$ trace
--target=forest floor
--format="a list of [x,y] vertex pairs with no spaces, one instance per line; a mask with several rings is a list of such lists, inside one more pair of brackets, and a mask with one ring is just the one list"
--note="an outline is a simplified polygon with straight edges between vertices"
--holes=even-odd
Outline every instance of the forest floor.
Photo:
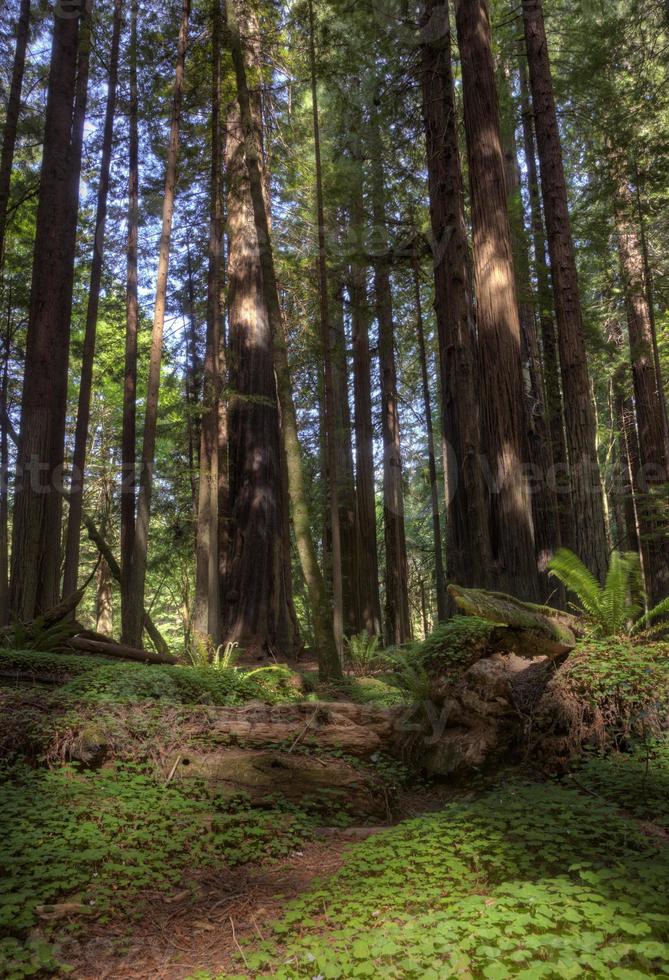
[[[621,980],[669,974],[669,743],[630,746],[624,754],[586,756],[571,774],[552,780],[518,768],[474,776],[463,785],[429,782],[393,760],[381,757],[365,762],[303,746],[295,747],[292,764],[321,771],[322,786],[315,798],[289,799],[285,770],[276,769],[276,793],[227,795],[204,777],[172,764],[176,745],[193,719],[211,709],[190,700],[199,689],[212,705],[241,704],[250,696],[277,701],[305,696],[288,687],[271,687],[263,674],[250,681],[179,668],[120,667],[12,652],[3,655],[6,672],[42,671],[50,685],[10,684],[0,689],[0,751],[14,760],[0,769],[0,976],[69,975],[80,980],[220,980],[232,978],[448,978],[612,977]],[[354,780],[355,808],[328,794],[330,773],[340,767]],[[346,691],[364,701],[392,702],[393,694],[380,683],[351,680]],[[89,741],[77,740],[77,750],[91,751],[87,762],[63,763],[53,753],[73,750],[73,732],[83,727]],[[214,744],[209,751],[234,762],[244,752],[256,763],[265,750]],[[107,730],[107,758],[99,759],[90,717]],[[272,749],[285,758],[294,747]]]

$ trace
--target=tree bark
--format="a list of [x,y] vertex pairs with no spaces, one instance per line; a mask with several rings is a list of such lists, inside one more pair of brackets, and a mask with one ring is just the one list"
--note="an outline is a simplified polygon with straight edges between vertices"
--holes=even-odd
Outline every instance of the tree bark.
[[0,384],[0,406],[2,413],[0,420],[0,627],[6,626],[9,621],[9,546],[8,526],[9,510],[9,435],[7,422],[9,379],[9,364],[11,349],[11,289],[8,298],[7,324],[5,328],[2,373]]
[[555,591],[555,583],[549,580],[547,567],[550,559],[561,543],[551,441],[546,419],[543,372],[536,327],[535,306],[530,274],[529,242],[527,237],[515,132],[515,117],[509,76],[504,65],[504,77],[500,79],[505,97],[505,109],[502,130],[506,168],[507,208],[509,213],[521,335],[529,456],[532,469],[532,510],[535,533],[535,543],[542,600]]
[[640,542],[644,559],[647,593],[652,607],[669,594],[669,537],[666,517],[661,512],[667,502],[661,496],[669,480],[669,460],[666,455],[660,389],[663,380],[657,375],[654,358],[651,314],[644,279],[643,258],[640,240],[633,220],[634,204],[631,190],[623,172],[619,171],[616,175],[615,221],[621,273],[627,311],[628,331],[641,468],[636,480],[640,494],[637,503],[640,527]]
[[308,0],[309,22],[309,54],[311,81],[313,134],[315,162],[315,178],[318,255],[317,266],[319,293],[320,320],[323,361],[325,442],[327,465],[327,486],[329,499],[331,552],[332,557],[331,572],[333,595],[333,626],[335,642],[339,659],[343,659],[343,637],[344,631],[341,533],[338,494],[337,407],[338,400],[334,387],[326,246],[323,184],[320,139],[320,131],[316,69],[316,54],[313,0]]
[[103,560],[100,564],[97,575],[96,616],[96,631],[102,635],[111,637],[113,629],[113,603],[112,580],[111,572],[107,563]]
[[[385,634],[387,644],[396,645],[406,642],[412,635],[408,593],[408,573],[404,515],[400,428],[397,391],[397,378],[394,345],[394,327],[390,270],[387,247],[384,242],[374,264],[374,283],[379,339],[379,368],[382,406],[381,410],[383,449],[384,530],[386,560]],[[374,116],[371,125],[370,140],[372,155],[372,215],[376,231],[386,233],[385,193],[381,142],[378,118]]]
[[[440,622],[448,617],[448,605],[443,561],[441,529],[435,450],[426,348],[424,332],[420,284],[420,270],[417,260],[413,267],[418,350],[421,372],[421,378],[428,453],[428,465],[430,485],[435,568],[435,584],[437,604],[437,615]],[[420,586],[423,590],[423,580]]]
[[64,597],[76,591],[78,577],[83,494],[90,413],[90,406],[104,249],[105,231],[113,139],[122,13],[121,0],[115,0],[107,99],[103,135],[102,151],[95,220],[94,250],[90,274],[87,310],[72,464],[72,478],[69,499],[69,509],[62,593]]
[[597,578],[603,581],[608,565],[608,554],[601,482],[596,445],[596,427],[588,370],[575,257],[570,227],[566,184],[541,0],[523,0],[522,7],[541,178],[542,192],[549,250],[561,369],[572,501],[575,518],[573,543],[576,552]]
[[122,638],[128,640],[130,625],[130,577],[135,531],[136,477],[136,420],[138,327],[139,321],[138,286],[139,157],[138,122],[137,32],[138,0],[131,0],[129,66],[129,120],[128,232],[126,256],[126,318],[121,459],[122,460],[120,516],[121,520],[121,604]]
[[476,331],[474,324],[453,76],[451,61],[451,33],[447,3],[436,0],[427,0],[422,18],[421,75],[423,114],[426,142],[440,378],[442,445],[447,513],[446,540],[446,564],[450,579],[473,587],[488,583],[492,561],[489,541],[487,508],[483,475],[480,463],[481,445]]
[[319,673],[323,679],[341,676],[341,666],[334,638],[331,613],[322,574],[317,562],[305,489],[296,417],[279,296],[275,273],[267,210],[264,196],[260,152],[257,129],[254,124],[243,49],[233,0],[227,0],[228,39],[235,71],[242,132],[244,139],[244,150],[260,258],[262,285],[273,345],[273,357],[281,416],[288,477],[288,484],[296,542],[309,597],[319,661]]
[[484,0],[458,0],[456,7],[457,29],[462,65],[465,130],[468,151],[472,209],[473,245],[481,374],[482,444],[488,476],[489,527],[493,562],[492,574],[495,588],[530,600],[537,596],[537,574],[532,514],[526,467],[529,460],[521,360],[521,334],[516,293],[509,221],[506,204],[506,187],[487,4]]
[[[261,261],[249,178],[244,155],[244,132],[237,103],[230,106],[227,123],[228,226],[228,286],[230,385],[229,426],[229,544],[223,601],[224,638],[260,652],[291,654],[298,641],[286,579],[285,555],[289,547],[289,530],[284,521],[286,483],[282,466],[281,425],[274,368],[274,342],[263,287]],[[259,32],[252,15],[247,15],[245,38],[249,63],[255,67],[260,63]],[[260,99],[255,91],[248,97],[256,141],[261,142]]]
[[202,635],[211,637],[218,643],[220,630],[218,564],[218,497],[219,493],[218,416],[220,390],[218,372],[218,361],[221,327],[220,303],[221,255],[221,155],[220,151],[221,13],[220,0],[211,0],[211,103],[210,135],[211,143],[209,249],[207,291],[207,325],[202,410],[200,453],[199,496],[197,525],[194,628]]
[[152,494],[161,364],[172,224],[177,181],[177,164],[179,140],[179,131],[190,9],[190,0],[183,0],[178,46],[176,71],[173,92],[163,205],[160,246],[156,282],[156,290],[146,403],[140,482],[128,597],[128,615],[124,639],[130,646],[141,647],[148,546],[149,522]]
[[11,177],[21,104],[21,96],[25,63],[25,58],[30,28],[30,0],[21,0],[19,15],[16,28],[16,38],[12,73],[4,125],[2,147],[0,154],[0,269],[4,263],[4,246]]
[[351,235],[353,239],[353,253],[351,257],[349,286],[351,305],[353,355],[356,494],[356,519],[358,535],[358,579],[357,584],[360,607],[360,627],[371,635],[381,636],[382,632],[377,541],[374,459],[374,431],[372,422],[371,361],[369,338],[369,311],[366,268],[363,256],[364,198],[363,153],[358,135],[362,127],[361,111],[357,110],[351,127],[354,137],[353,153],[354,173],[351,201]]
[[10,605],[14,617],[27,622],[56,602],[59,592],[60,548],[62,498],[53,485],[62,482],[74,260],[81,149],[73,124],[77,83],[77,61],[80,33],[80,18],[55,15],[33,261],[33,270],[21,413],[20,444],[17,459],[17,484],[14,508]]

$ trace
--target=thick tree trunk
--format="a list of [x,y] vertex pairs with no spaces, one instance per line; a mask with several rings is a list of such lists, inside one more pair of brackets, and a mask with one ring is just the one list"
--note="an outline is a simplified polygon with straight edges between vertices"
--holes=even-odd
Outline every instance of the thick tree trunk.
[[528,431],[529,458],[532,468],[532,507],[537,561],[539,570],[542,600],[555,590],[555,583],[549,580],[547,566],[551,557],[561,544],[561,540],[550,433],[546,421],[543,373],[537,334],[534,299],[530,276],[529,243],[527,237],[515,132],[515,123],[509,79],[505,76],[502,80],[506,111],[503,120],[503,140],[506,169],[507,205],[510,221],[513,254],[519,310]]
[[506,205],[505,177],[487,5],[485,0],[457,0],[456,9],[458,38],[462,64],[464,111],[472,205],[473,248],[476,282],[477,316],[481,368],[482,442],[488,474],[489,526],[493,560],[492,576],[496,588],[533,600],[537,594],[537,573],[531,504],[526,469],[529,459],[521,359],[521,334],[516,293],[509,220]]
[[199,501],[198,484],[198,475],[200,459],[201,425],[199,416],[200,408],[199,402],[203,379],[203,365],[198,354],[199,338],[198,312],[196,306],[196,291],[189,232],[187,234],[186,263],[186,311],[187,317],[185,390],[187,406],[188,469],[191,491],[194,537],[195,545],[197,538],[197,522]]
[[122,462],[120,516],[121,524],[121,604],[122,638],[127,641],[130,627],[130,576],[135,530],[136,476],[136,408],[137,386],[137,353],[139,314],[138,293],[138,233],[139,199],[138,96],[137,60],[137,32],[138,0],[131,0],[129,67],[129,147],[127,267],[125,351],[121,458]]
[[72,478],[69,499],[69,509],[62,594],[66,597],[76,590],[78,577],[83,493],[90,412],[90,407],[104,247],[105,231],[112,151],[122,14],[121,0],[115,0],[107,98],[95,222],[94,252],[91,266],[80,383],[72,465]]
[[451,62],[451,40],[448,5],[440,0],[426,0],[423,18],[421,54],[421,81],[428,173],[441,389],[441,425],[447,512],[446,553],[448,575],[452,580],[472,586],[487,584],[491,562],[485,489],[480,460],[481,450],[476,336],[473,313],[453,77]]
[[638,458],[638,446],[633,404],[630,404],[625,391],[625,367],[622,363],[614,373],[611,381],[612,423],[618,448],[618,470],[614,490],[616,498],[616,506],[622,505],[622,518],[620,524],[618,538],[613,542],[616,550],[640,552],[637,511],[634,484],[634,469],[631,461]]
[[[245,648],[270,653],[290,654],[298,643],[285,574],[285,553],[289,546],[283,512],[286,489],[281,458],[281,433],[273,355],[274,341],[263,290],[261,263],[249,179],[244,157],[244,134],[237,103],[231,104],[227,122],[228,228],[229,243],[228,278],[230,383],[229,432],[230,482],[229,486],[230,536],[223,602],[224,639],[237,641]],[[255,67],[260,61],[257,24],[249,20],[246,35],[251,39],[247,56]],[[261,140],[260,104],[253,93],[252,120],[257,141]]]
[[[427,357],[423,322],[419,266],[417,260],[413,267],[418,350],[421,372],[421,380],[428,453],[428,466],[430,485],[433,536],[435,563],[435,585],[437,604],[437,615],[440,622],[448,617],[448,605],[443,561],[441,527],[434,438]],[[421,579],[421,589],[423,584]]]
[[60,546],[62,498],[53,485],[62,483],[63,473],[68,364],[79,176],[81,164],[81,144],[73,130],[80,28],[80,18],[54,16],[54,24],[34,251],[32,284],[21,413],[21,434],[17,462],[17,485],[14,509],[10,606],[14,617],[28,621],[56,602],[59,592]]
[[[366,269],[363,257],[364,196],[362,148],[357,137],[354,143],[354,174],[351,198],[351,234],[354,239],[351,259],[349,287],[351,307],[353,357],[356,494],[356,519],[358,535],[358,571],[357,584],[360,607],[360,628],[372,635],[382,635],[376,519],[376,503],[374,461],[374,433],[372,421],[371,362],[369,339],[369,312]],[[351,127],[354,134],[360,132],[362,125],[361,113],[356,112],[356,118]]]
[[[565,436],[564,416],[560,383],[560,372],[549,271],[546,258],[544,226],[535,150],[534,126],[527,79],[527,67],[522,49],[519,60],[519,75],[524,149],[534,257],[534,270],[536,282],[536,302],[541,333],[543,377],[545,395],[546,417],[550,438],[555,477],[551,481],[552,488],[556,488],[560,473],[564,483],[564,476],[568,471],[568,460]],[[573,542],[574,520],[570,488],[562,487],[560,494],[556,491],[561,544],[568,545]]]
[[6,110],[2,144],[0,155],[0,268],[4,260],[4,245],[11,176],[19,120],[26,50],[30,31],[30,0],[21,0],[19,15],[16,28],[16,39],[11,80]]
[[333,622],[335,643],[340,660],[343,656],[343,635],[344,631],[341,533],[338,494],[337,404],[342,392],[336,393],[334,386],[332,345],[329,300],[322,171],[320,141],[320,131],[316,69],[315,27],[314,23],[313,2],[309,0],[309,46],[316,187],[315,185],[318,252],[317,270],[318,276],[321,337],[323,363],[325,440],[331,552],[331,574],[333,594]]
[[660,497],[669,480],[669,463],[665,451],[662,401],[660,397],[661,378],[657,376],[653,351],[653,335],[650,309],[644,279],[642,248],[633,219],[633,196],[624,175],[618,172],[616,186],[615,220],[621,272],[627,310],[628,331],[641,468],[636,480],[641,495],[637,501],[647,590],[651,606],[669,595],[669,530],[666,516],[661,513],[665,501]]
[[211,0],[211,97],[212,101],[210,127],[211,137],[209,260],[207,288],[207,324],[200,448],[199,497],[197,521],[195,596],[194,627],[201,635],[219,639],[218,514],[219,479],[218,470],[218,401],[220,393],[218,366],[221,326],[220,306],[221,240],[220,70],[221,20],[220,0]]
[[173,92],[163,205],[160,246],[156,282],[156,292],[147,391],[140,479],[135,532],[128,593],[128,614],[124,639],[130,646],[141,647],[150,514],[153,480],[162,351],[172,224],[177,181],[177,167],[179,132],[190,9],[190,0],[183,0],[178,45],[176,71]]
[[[379,339],[379,370],[382,406],[381,411],[383,450],[384,528],[386,566],[385,625],[386,642],[391,645],[402,644],[411,638],[411,622],[408,593],[408,570],[405,532],[400,430],[394,339],[393,300],[387,246],[385,242],[381,247],[384,251],[376,257],[374,265],[374,283]],[[378,120],[374,118],[371,125],[372,165],[372,214],[376,233],[386,235],[385,195],[381,140]]]
[[292,515],[297,547],[308,592],[319,662],[319,671],[323,679],[341,676],[341,665],[337,652],[332,625],[332,617],[321,571],[318,565],[309,515],[285,337],[275,272],[267,208],[264,195],[258,132],[254,123],[243,49],[233,0],[227,0],[228,39],[235,71],[246,162],[260,260],[262,285],[273,348],[273,359],[281,414]]
[[8,310],[4,341],[2,372],[0,384],[0,410],[2,414],[0,421],[0,627],[6,626],[9,621],[9,546],[8,524],[9,512],[9,436],[7,420],[9,379],[9,362],[11,350],[11,289],[8,298]]
[[597,455],[595,413],[591,398],[576,265],[568,210],[567,191],[541,0],[523,0],[522,6],[541,178],[558,336],[573,509],[575,517],[574,547],[580,558],[600,580],[604,578],[608,565],[607,542],[600,474]]

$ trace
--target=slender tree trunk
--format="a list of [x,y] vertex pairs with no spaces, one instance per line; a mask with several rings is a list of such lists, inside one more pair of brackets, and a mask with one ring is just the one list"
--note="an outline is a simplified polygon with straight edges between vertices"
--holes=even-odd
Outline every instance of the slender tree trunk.
[[622,363],[614,374],[611,381],[612,419],[613,428],[617,439],[619,471],[616,475],[618,482],[615,488],[617,498],[622,500],[623,518],[621,524],[625,532],[619,535],[613,546],[622,551],[631,550],[640,553],[638,526],[638,518],[634,485],[634,474],[631,458],[639,459],[633,405],[630,405],[626,396],[624,382],[625,368]]
[[617,173],[615,219],[621,272],[626,302],[630,352],[641,467],[637,479],[641,495],[637,503],[641,532],[641,539],[648,596],[652,606],[669,595],[669,537],[666,517],[660,512],[665,503],[660,495],[669,480],[669,461],[665,452],[663,406],[660,394],[661,380],[656,373],[653,349],[653,334],[650,308],[645,287],[642,248],[632,217],[634,201],[624,174]]
[[167,156],[159,257],[156,282],[156,293],[146,401],[140,483],[128,598],[127,637],[125,641],[136,647],[141,647],[148,546],[149,521],[152,493],[163,338],[172,225],[177,179],[177,164],[179,140],[179,131],[190,8],[190,0],[183,0],[171,113],[170,132]]
[[7,321],[4,339],[2,374],[0,385],[0,547],[0,627],[7,625],[9,618],[9,543],[8,528],[9,506],[9,438],[7,418],[8,409],[9,365],[11,350],[11,289],[8,299]]
[[136,422],[137,364],[139,312],[138,293],[138,247],[139,179],[138,103],[137,50],[137,34],[138,0],[131,0],[129,67],[129,152],[128,213],[126,316],[122,438],[121,455],[122,460],[121,499],[121,603],[122,641],[129,645],[130,613],[130,578],[135,530],[136,476]]
[[227,0],[228,39],[235,71],[246,162],[261,266],[263,291],[273,343],[274,363],[282,422],[293,523],[298,551],[308,592],[314,627],[320,674],[323,679],[341,676],[341,665],[337,652],[332,625],[332,617],[321,571],[318,565],[312,534],[306,494],[283,322],[275,273],[267,209],[263,191],[263,181],[258,133],[254,124],[241,39],[233,0]]
[[73,131],[80,24],[80,18],[55,16],[44,134],[44,143],[38,203],[21,415],[21,434],[17,462],[17,484],[14,509],[10,606],[15,618],[29,620],[58,601],[62,496],[53,486],[62,482],[63,473],[68,364],[77,210],[73,204],[78,198],[81,146]]
[[187,351],[186,380],[186,395],[188,411],[187,423],[189,474],[191,489],[193,524],[195,531],[195,544],[197,547],[197,525],[199,501],[199,486],[198,473],[200,465],[201,423],[198,414],[200,409],[199,396],[204,376],[203,369],[198,353],[198,344],[199,334],[195,294],[195,283],[189,236],[187,236],[187,276],[186,280],[187,302],[187,318],[188,326],[186,343]]
[[560,358],[573,507],[575,518],[574,546],[580,558],[601,581],[605,577],[608,564],[608,552],[600,473],[597,456],[595,414],[591,398],[576,265],[568,210],[567,191],[541,0],[523,0],[522,4],[528,61],[551,269]]
[[[404,515],[400,429],[397,392],[397,378],[394,345],[394,329],[390,264],[387,254],[388,245],[383,243],[384,252],[376,258],[374,268],[374,283],[379,334],[379,357],[384,473],[384,529],[386,560],[386,597],[385,620],[386,641],[390,644],[401,644],[411,638],[411,623],[408,593],[408,573]],[[371,130],[372,160],[372,208],[374,225],[377,230],[386,229],[385,198],[381,144],[378,120],[374,117]]]
[[[356,520],[358,532],[358,592],[360,607],[360,627],[371,635],[382,635],[377,542],[374,458],[374,433],[372,421],[371,362],[369,339],[369,310],[365,266],[363,257],[364,193],[362,150],[357,137],[354,143],[354,160],[355,170],[351,199],[351,233],[355,240],[351,259],[349,288],[351,305],[354,387],[355,466],[356,472]],[[360,132],[362,120],[359,112],[351,128],[355,134]]]
[[331,568],[333,595],[333,623],[335,643],[340,660],[343,656],[343,639],[344,627],[343,606],[341,533],[338,495],[337,412],[337,397],[334,387],[331,341],[325,226],[320,138],[313,0],[309,0],[309,48],[316,186],[316,205],[318,256],[317,268],[319,288],[321,339],[323,355],[325,422],[325,434],[332,562]]
[[[534,254],[534,269],[536,281],[536,300],[541,333],[546,414],[556,478],[568,473],[568,459],[565,437],[564,416],[560,383],[560,372],[549,271],[546,259],[544,225],[536,160],[533,118],[527,79],[527,67],[522,50],[519,62],[519,73],[524,151],[530,209],[530,215]],[[574,519],[570,489],[565,487],[556,496],[557,501],[561,543],[566,546],[573,543]],[[556,486],[556,479],[551,482]]]
[[356,505],[350,406],[349,401],[349,371],[346,332],[343,303],[343,284],[338,280],[333,291],[330,318],[334,387],[339,396],[336,401],[337,413],[336,419],[338,495],[342,561],[342,595],[344,630],[348,636],[363,629],[360,619],[357,566],[359,559],[357,548]]
[[457,28],[462,65],[465,128],[468,152],[472,207],[473,248],[476,281],[477,319],[480,351],[483,448],[488,475],[488,500],[494,579],[498,588],[529,600],[537,596],[537,573],[531,503],[525,467],[529,460],[521,360],[521,334],[517,302],[509,220],[506,205],[506,187],[487,4],[484,0],[458,0],[456,6]]
[[105,231],[112,151],[122,13],[121,0],[115,0],[107,99],[95,222],[94,250],[90,275],[88,300],[72,466],[72,480],[69,499],[69,510],[63,582],[63,598],[76,592],[78,575],[83,494],[90,413],[90,407],[100,291],[103,263]]
[[102,635],[111,637],[113,632],[113,599],[112,576],[108,565],[103,559],[98,569],[97,576],[96,617],[96,632]]
[[21,0],[16,30],[16,38],[12,74],[6,111],[0,160],[0,268],[4,260],[4,245],[11,176],[19,120],[26,50],[30,31],[30,0]]
[[210,128],[211,138],[209,260],[207,290],[207,327],[202,412],[200,454],[199,497],[197,525],[195,600],[194,627],[202,635],[209,635],[217,642],[219,635],[218,529],[218,399],[219,395],[218,362],[221,326],[220,306],[221,246],[220,75],[221,15],[220,0],[211,0],[211,50],[212,54],[211,95],[212,103]]
[[413,266],[418,349],[421,371],[422,390],[428,449],[428,463],[430,484],[433,534],[435,562],[435,582],[438,620],[443,621],[448,617],[448,606],[443,561],[441,531],[435,450],[426,348],[425,343],[420,284],[420,272],[417,260]]
[[421,73],[423,112],[426,141],[440,378],[442,445],[447,510],[446,551],[448,574],[452,581],[473,587],[486,585],[490,574],[491,559],[485,486],[479,460],[481,452],[477,352],[470,279],[453,77],[451,62],[451,38],[448,5],[440,0],[427,0],[422,18]]

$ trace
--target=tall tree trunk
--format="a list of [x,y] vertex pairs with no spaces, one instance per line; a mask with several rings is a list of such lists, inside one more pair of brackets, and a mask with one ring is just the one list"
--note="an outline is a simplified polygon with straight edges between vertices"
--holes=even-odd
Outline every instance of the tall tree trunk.
[[[284,519],[286,486],[282,464],[281,425],[273,360],[273,337],[263,290],[261,262],[248,173],[244,157],[244,134],[236,101],[229,109],[227,124],[228,232],[229,239],[228,284],[230,376],[229,439],[230,475],[230,537],[223,600],[224,638],[261,652],[291,654],[298,640],[290,602],[285,559],[289,549],[289,529]],[[261,58],[257,21],[249,13],[245,31],[249,62],[256,68]],[[256,140],[261,141],[260,97],[254,92],[251,109]]]
[[421,81],[428,172],[441,396],[442,451],[447,507],[446,545],[447,571],[452,581],[474,587],[487,585],[491,564],[486,497],[480,458],[481,452],[477,352],[470,279],[451,53],[451,38],[448,5],[440,0],[427,0],[422,18]]
[[624,379],[626,367],[622,363],[614,373],[611,381],[612,423],[617,441],[619,472],[615,475],[619,478],[615,489],[617,501],[621,499],[623,515],[620,523],[622,532],[614,543],[615,548],[622,551],[640,551],[638,528],[638,518],[634,485],[634,468],[631,461],[634,457],[638,461],[638,446],[633,406],[626,397]]
[[105,117],[95,222],[94,250],[90,274],[88,299],[72,465],[72,480],[69,499],[69,510],[63,582],[63,598],[76,592],[79,562],[81,523],[92,384],[101,279],[102,275],[105,231],[113,139],[122,13],[121,0],[115,0],[107,99]]
[[336,401],[337,412],[336,416],[338,496],[342,562],[342,596],[344,628],[346,634],[350,635],[360,631],[363,627],[360,620],[357,567],[359,559],[357,547],[356,504],[350,405],[349,400],[349,375],[346,332],[343,303],[343,283],[338,279],[332,292],[331,317],[330,315],[334,387],[339,396]]
[[493,577],[496,587],[529,600],[537,596],[537,572],[530,496],[526,473],[529,458],[521,360],[521,337],[506,197],[505,177],[487,5],[485,0],[458,0],[456,7],[457,29],[462,65],[465,128],[468,152],[472,208],[473,243],[481,372],[482,442],[488,474],[489,525],[493,558]]
[[9,618],[9,545],[8,529],[9,507],[9,452],[8,411],[9,365],[11,350],[11,289],[8,298],[7,320],[4,338],[2,373],[0,384],[0,546],[0,627],[7,625]]
[[[374,458],[374,433],[372,421],[371,362],[369,339],[369,313],[366,268],[363,256],[364,200],[363,160],[359,138],[354,136],[354,174],[351,198],[351,232],[354,239],[354,251],[351,257],[349,289],[351,305],[354,387],[355,465],[356,473],[356,518],[358,533],[358,592],[360,607],[360,627],[371,635],[382,635],[377,542]],[[362,126],[361,112],[357,112],[351,128],[354,134],[359,133]]]
[[11,176],[19,120],[26,50],[30,31],[30,0],[21,0],[19,15],[17,23],[13,67],[3,133],[2,148],[0,152],[0,268],[4,261],[4,245]]
[[424,333],[420,281],[420,272],[417,260],[413,267],[418,349],[421,372],[422,391],[427,438],[428,456],[435,566],[435,582],[438,620],[443,621],[448,617],[448,605],[443,562],[441,532],[435,451],[427,356]]
[[[397,389],[397,378],[394,345],[394,329],[390,267],[388,256],[389,243],[384,241],[382,245],[383,253],[376,257],[374,267],[374,284],[379,335],[379,368],[382,406],[381,411],[383,444],[384,530],[386,561],[386,584],[385,625],[386,641],[392,645],[404,643],[411,638],[411,622],[408,593],[408,573],[404,515],[400,430]],[[385,194],[381,143],[378,119],[374,117],[371,124],[372,168],[372,213],[375,229],[386,234]]]
[[14,509],[10,606],[16,619],[31,620],[41,611],[54,605],[58,598],[62,496],[53,486],[62,483],[70,329],[81,147],[73,130],[80,28],[80,18],[55,16],[54,23],[34,250],[33,270],[21,413],[20,443],[17,460],[17,484]]
[[[546,414],[546,418],[549,431],[555,476],[568,473],[568,460],[565,436],[564,416],[560,383],[560,371],[549,272],[546,256],[544,225],[536,160],[533,118],[528,87],[526,62],[522,50],[519,59],[519,75],[524,151],[530,209],[530,217],[534,256],[534,270],[536,281],[536,300],[541,333]],[[561,543],[566,546],[573,542],[574,518],[570,489],[564,487],[560,493],[556,493]],[[556,487],[557,479],[553,479],[551,484]]]
[[616,179],[615,220],[621,272],[627,310],[629,341],[641,467],[638,479],[641,496],[637,502],[647,589],[651,606],[669,595],[669,531],[666,516],[661,513],[667,502],[660,496],[669,481],[669,462],[665,450],[662,400],[660,396],[661,378],[657,377],[653,351],[653,334],[650,309],[644,279],[642,248],[633,219],[634,205],[632,193],[623,172],[617,172]]
[[187,233],[187,247],[186,252],[187,268],[186,285],[187,323],[186,344],[187,356],[185,384],[188,413],[187,420],[189,477],[190,478],[194,535],[196,543],[197,537],[197,523],[199,500],[199,485],[198,474],[200,463],[201,425],[199,415],[199,399],[203,378],[203,368],[198,353],[199,332],[195,293],[195,281],[190,244],[190,237]]
[[319,290],[321,338],[323,359],[325,422],[325,435],[332,563],[331,568],[333,595],[333,622],[335,643],[340,660],[343,656],[343,636],[344,628],[343,607],[341,534],[338,495],[337,398],[334,387],[331,341],[325,226],[320,138],[313,0],[308,0],[309,22],[309,46],[316,187],[316,207],[318,254],[317,266]]
[[219,492],[218,455],[218,402],[219,396],[218,361],[221,327],[220,305],[221,279],[221,172],[220,99],[221,63],[220,55],[221,35],[221,13],[220,0],[212,0],[211,9],[211,132],[210,215],[207,296],[207,326],[202,411],[200,453],[199,496],[197,523],[195,599],[194,627],[202,635],[209,635],[217,641],[219,637],[218,527],[218,496]]
[[136,422],[137,364],[139,312],[138,293],[138,247],[139,179],[138,102],[138,82],[137,71],[138,41],[137,34],[138,0],[131,0],[129,64],[129,149],[127,266],[125,351],[121,458],[122,462],[120,515],[121,529],[121,601],[122,641],[129,645],[130,613],[130,576],[135,530],[136,476]]
[[596,448],[596,425],[589,380],[576,265],[568,210],[567,191],[541,0],[523,0],[522,6],[546,226],[550,259],[560,359],[573,508],[575,516],[574,547],[580,558],[601,581],[604,577],[609,563],[601,481]]
[[506,111],[503,117],[503,143],[506,167],[507,209],[509,214],[519,310],[528,431],[529,458],[532,468],[532,508],[540,586],[543,599],[555,591],[555,583],[549,580],[547,567],[550,559],[561,543],[551,441],[546,420],[543,373],[537,334],[534,299],[530,277],[529,241],[527,237],[515,132],[515,116],[509,79],[506,70],[502,80]]
[[341,665],[337,652],[332,625],[332,617],[321,571],[318,565],[311,527],[304,478],[283,323],[275,272],[267,209],[263,189],[260,148],[257,129],[254,123],[243,49],[233,0],[227,0],[228,38],[235,72],[246,163],[260,260],[262,285],[273,346],[274,361],[288,475],[288,485],[296,542],[309,597],[319,661],[319,673],[323,679],[341,676]]
[[190,0],[183,0],[171,113],[169,142],[167,156],[159,256],[156,281],[156,290],[146,403],[139,492],[128,596],[127,636],[125,642],[134,647],[141,647],[148,546],[149,523],[152,493],[163,338],[172,225],[177,179],[179,132],[190,9]]

